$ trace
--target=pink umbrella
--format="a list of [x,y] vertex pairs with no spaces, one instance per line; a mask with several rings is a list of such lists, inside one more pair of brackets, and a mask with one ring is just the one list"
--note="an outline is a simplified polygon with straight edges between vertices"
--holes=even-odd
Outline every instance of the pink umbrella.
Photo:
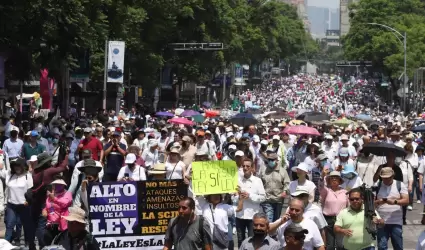
[[292,134],[305,135],[320,136],[320,134],[315,128],[301,125],[296,125],[298,126],[289,126],[284,129],[283,133]]
[[192,126],[193,124],[193,122],[185,118],[175,117],[173,118],[168,120],[169,123],[178,124],[180,124]]

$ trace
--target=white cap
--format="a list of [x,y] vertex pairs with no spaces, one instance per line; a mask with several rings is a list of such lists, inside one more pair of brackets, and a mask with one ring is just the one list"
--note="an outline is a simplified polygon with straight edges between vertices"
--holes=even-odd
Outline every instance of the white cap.
[[308,164],[307,164],[303,162],[301,163],[297,166],[292,169],[295,169],[296,172],[296,168],[297,169],[301,170],[307,173],[309,172],[309,168]]
[[14,131],[19,132],[19,128],[15,126],[12,126],[10,131]]
[[273,131],[274,132],[278,132],[281,131],[277,128],[273,128],[272,132]]
[[125,159],[125,163],[128,164],[133,164],[136,160],[136,155],[132,153],[129,154],[128,153]]
[[274,140],[280,140],[280,139],[279,135],[275,135],[271,138]]
[[328,133],[325,137],[326,140],[332,140],[333,138],[333,136],[329,134]]
[[227,134],[227,138],[228,137],[234,136],[233,132],[228,132]]
[[37,155],[32,155],[29,160],[29,162],[36,162],[37,160]]
[[233,145],[229,145],[228,148],[229,149],[237,150],[235,149],[237,149],[236,145],[232,144]]
[[342,134],[340,138],[341,142],[343,140],[349,140],[348,135],[344,134]]
[[261,143],[263,145],[268,145],[269,141],[268,143],[268,140],[261,140],[260,144]]
[[244,156],[244,152],[240,150],[238,150],[237,152],[236,150],[235,156],[239,156],[243,157]]
[[239,130],[243,130],[244,128],[240,126],[239,129]]
[[260,143],[260,137],[258,135],[254,135],[253,137],[253,141],[258,143],[259,141]]
[[227,132],[231,132],[232,130],[232,128],[230,127],[226,127],[225,131]]

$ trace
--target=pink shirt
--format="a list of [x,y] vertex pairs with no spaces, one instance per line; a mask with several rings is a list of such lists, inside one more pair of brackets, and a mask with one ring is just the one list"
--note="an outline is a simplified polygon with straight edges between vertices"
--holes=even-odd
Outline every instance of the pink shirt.
[[46,200],[46,205],[45,209],[47,212],[47,223],[50,224],[58,224],[59,226],[59,231],[63,231],[67,229],[67,221],[63,218],[61,217],[66,216],[69,214],[68,208],[72,205],[73,198],[72,200],[72,193],[67,191],[54,197],[53,201],[48,197]]
[[319,189],[322,203],[323,213],[324,215],[329,216],[334,216],[338,215],[341,210],[347,207],[348,201],[347,191],[345,189],[341,189],[337,191],[333,191],[333,190],[327,187],[321,186],[319,184]]

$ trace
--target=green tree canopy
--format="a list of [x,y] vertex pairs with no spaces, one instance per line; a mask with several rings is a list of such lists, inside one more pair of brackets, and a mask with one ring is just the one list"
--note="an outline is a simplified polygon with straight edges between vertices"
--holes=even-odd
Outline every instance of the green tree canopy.
[[406,32],[407,36],[407,61],[408,75],[412,76],[415,69],[425,65],[425,60],[422,56],[425,52],[425,42],[422,35],[425,28],[425,16],[423,15],[424,7],[422,1],[418,0],[392,1],[393,0],[361,0],[357,4],[350,5],[351,17],[351,27],[349,32],[343,39],[344,54],[348,60],[370,60],[377,66],[381,68],[394,77],[399,77],[403,71],[404,65],[404,60],[403,37],[397,38],[393,32],[383,27],[367,24],[370,23],[378,23],[389,26],[403,34]]
[[[10,68],[6,69],[10,79],[25,79],[29,75],[37,73],[40,68],[47,67],[53,76],[60,80],[60,65],[65,62],[74,68],[81,50],[90,49],[91,80],[99,82],[103,80],[104,49],[106,40],[120,40],[126,42],[126,69],[130,69],[136,82],[148,84],[157,82],[158,70],[167,63],[177,66],[179,76],[190,80],[201,81],[212,78],[221,68],[223,64],[234,62],[245,64],[259,63],[268,58],[286,58],[301,54],[306,57],[318,51],[309,35],[305,32],[302,21],[298,18],[295,7],[279,1],[243,0],[95,0],[88,1],[79,0],[18,0],[0,4],[0,23],[5,24],[0,27],[0,53],[6,54]],[[169,43],[220,42],[225,44],[225,51],[211,52],[192,51],[176,52],[169,48]]]

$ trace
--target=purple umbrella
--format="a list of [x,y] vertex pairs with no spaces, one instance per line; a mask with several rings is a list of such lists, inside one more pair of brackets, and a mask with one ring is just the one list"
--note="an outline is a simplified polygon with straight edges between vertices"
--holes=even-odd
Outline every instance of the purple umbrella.
[[173,117],[175,115],[173,114],[172,113],[163,111],[164,112],[158,112],[154,115],[159,116]]
[[200,113],[196,111],[192,110],[186,110],[179,116],[186,117],[191,117],[195,115],[199,115]]

